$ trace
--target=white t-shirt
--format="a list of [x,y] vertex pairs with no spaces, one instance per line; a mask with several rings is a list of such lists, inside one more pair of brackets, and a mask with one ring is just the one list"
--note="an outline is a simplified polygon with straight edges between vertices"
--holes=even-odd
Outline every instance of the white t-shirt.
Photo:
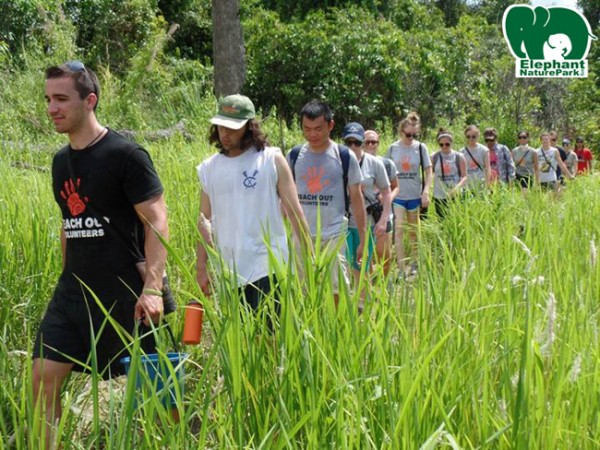
[[540,148],[537,150],[538,154],[538,159],[539,173],[540,179],[539,181],[543,183],[557,181],[557,176],[556,172],[557,164],[557,158],[561,158],[557,148],[551,147],[547,150]]
[[214,241],[220,253],[230,270],[235,271],[238,278],[238,285],[244,285],[269,275],[272,271],[269,267],[269,251],[266,242],[278,260],[284,263],[288,262],[288,249],[286,235],[277,188],[278,177],[275,162],[275,155],[281,151],[277,148],[269,147],[259,152],[253,147],[236,157],[229,157],[222,154],[213,155],[198,166],[197,171],[202,189],[211,201],[211,222]]

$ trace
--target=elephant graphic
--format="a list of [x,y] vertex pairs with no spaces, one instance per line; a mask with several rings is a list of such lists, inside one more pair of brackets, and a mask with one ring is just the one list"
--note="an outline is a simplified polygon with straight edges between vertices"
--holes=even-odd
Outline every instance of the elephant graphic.
[[586,58],[592,40],[598,39],[593,35],[588,20],[581,14],[573,9],[561,7],[532,7],[528,5],[517,4],[507,7],[503,17],[503,26],[504,34],[513,55],[519,59],[542,60],[580,60]]

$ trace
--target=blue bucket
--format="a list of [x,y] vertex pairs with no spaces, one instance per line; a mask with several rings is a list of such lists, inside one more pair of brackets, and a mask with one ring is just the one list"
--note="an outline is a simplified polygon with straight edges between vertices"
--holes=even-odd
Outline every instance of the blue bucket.
[[[181,398],[183,397],[185,372],[184,361],[188,358],[189,354],[185,353],[167,353],[162,355],[156,354],[146,354],[140,356],[139,370],[146,373],[135,373],[136,380],[135,383],[138,394],[136,397],[136,407],[142,402],[144,395],[149,395],[159,398],[162,403],[167,407],[175,407],[177,404],[177,396],[176,391],[179,390]],[[130,376],[131,357],[124,357],[119,360],[124,365],[127,376]]]

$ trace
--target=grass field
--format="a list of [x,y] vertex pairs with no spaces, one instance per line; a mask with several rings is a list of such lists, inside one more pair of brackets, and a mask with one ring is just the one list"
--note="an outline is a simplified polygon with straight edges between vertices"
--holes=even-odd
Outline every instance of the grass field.
[[[119,381],[109,386],[95,377],[73,376],[66,387],[58,444],[64,449],[245,448],[353,448],[428,449],[439,448],[587,449],[600,447],[599,344],[600,277],[597,250],[600,240],[600,181],[594,176],[573,181],[559,200],[535,191],[526,200],[518,191],[504,190],[456,205],[443,225],[433,217],[421,226],[420,271],[416,279],[387,288],[387,281],[377,277],[367,283],[369,299],[363,315],[357,315],[357,297],[342,294],[339,309],[335,310],[327,280],[318,263],[310,266],[307,284],[302,285],[282,267],[283,305],[280,324],[270,334],[258,318],[239,315],[239,301],[223,282],[212,300],[205,299],[206,317],[202,346],[189,347],[180,424],[173,424],[159,401],[150,399],[146,408],[134,411],[132,382]],[[49,170],[54,143],[40,149],[5,146],[0,157],[0,365],[0,448],[8,447],[8,437],[13,435],[15,449],[39,448],[39,426],[30,409],[30,356],[33,337],[60,272],[59,211],[51,195]],[[176,139],[149,147],[166,189],[171,234],[169,272],[180,306],[200,293],[194,282],[198,186],[195,167],[211,150],[204,145]],[[180,309],[170,320],[177,334],[181,333],[183,313]]]

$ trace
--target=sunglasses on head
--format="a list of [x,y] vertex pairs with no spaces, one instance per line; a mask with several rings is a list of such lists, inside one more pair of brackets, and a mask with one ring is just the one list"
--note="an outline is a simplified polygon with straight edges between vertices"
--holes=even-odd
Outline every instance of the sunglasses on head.
[[347,146],[362,146],[362,142],[355,140],[347,140],[345,142]]
[[416,133],[404,133],[405,136],[410,139],[413,138],[415,138],[419,135]]
[[82,61],[76,60],[71,60],[73,61],[68,61],[64,63],[64,65],[74,72],[82,72],[86,71],[86,68]]
[[376,145],[380,142],[377,140],[366,140],[365,143],[367,145]]
[[477,135],[467,135],[466,137],[469,139],[476,139],[477,137]]

